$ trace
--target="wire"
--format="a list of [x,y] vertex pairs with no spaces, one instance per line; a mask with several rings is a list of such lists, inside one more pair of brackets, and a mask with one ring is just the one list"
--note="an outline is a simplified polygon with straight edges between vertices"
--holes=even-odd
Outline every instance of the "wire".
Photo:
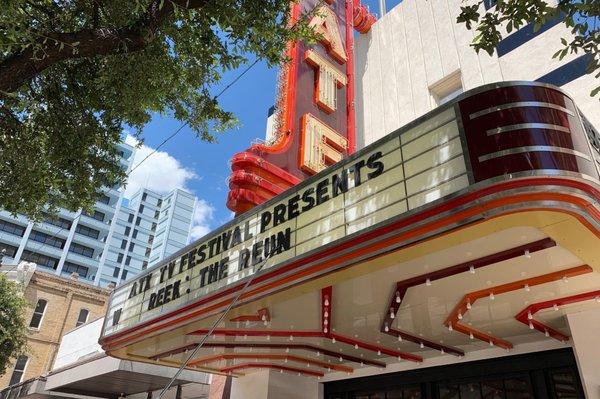
[[249,286],[252,282],[259,271],[263,268],[270,256],[271,255],[265,257],[261,264],[254,268],[254,272],[242,288],[229,304],[216,321],[212,325],[210,329],[197,345],[187,358],[186,358],[177,371],[160,393],[157,399],[162,399],[170,387],[190,361],[197,353],[201,348],[205,342],[212,334],[216,328],[223,320]]

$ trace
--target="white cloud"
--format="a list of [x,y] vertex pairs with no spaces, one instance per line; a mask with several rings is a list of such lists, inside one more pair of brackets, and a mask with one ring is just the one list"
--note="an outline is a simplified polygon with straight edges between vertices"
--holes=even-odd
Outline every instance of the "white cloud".
[[[136,147],[132,168],[140,164],[129,176],[124,197],[129,198],[141,188],[146,188],[160,194],[166,194],[177,188],[190,191],[187,186],[189,181],[200,178],[194,171],[185,167],[175,158],[167,152],[158,151],[141,163],[152,152],[154,148],[144,145],[137,147],[139,142],[132,136],[128,134],[125,139],[126,143]],[[215,209],[207,200],[196,198],[196,205],[193,216],[190,240],[196,240],[211,231],[210,225]]]
[[202,199],[197,199],[196,206],[193,217],[192,226],[190,237],[190,241],[197,240],[211,231],[210,225],[215,209],[206,201]]
[[[129,198],[141,188],[147,188],[160,194],[166,194],[176,188],[186,189],[187,184],[189,180],[199,179],[198,175],[192,170],[186,168],[175,158],[168,153],[163,151],[158,151],[141,163],[140,162],[155,150],[151,147],[144,145],[140,147],[136,147],[132,168],[133,172],[130,174],[124,197]],[[133,136],[127,135],[125,142],[135,147],[139,142]],[[135,166],[142,163],[139,167]]]

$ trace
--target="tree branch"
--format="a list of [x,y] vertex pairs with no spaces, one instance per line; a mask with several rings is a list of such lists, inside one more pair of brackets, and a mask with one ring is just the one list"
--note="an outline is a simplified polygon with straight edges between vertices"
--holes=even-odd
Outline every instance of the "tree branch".
[[[160,0],[154,0],[141,18],[131,26],[118,28],[107,28],[85,29],[76,32],[66,33],[47,33],[44,38],[39,39],[37,48],[30,47],[3,60],[0,64],[0,91],[13,92],[40,73],[55,64],[63,60],[141,51],[154,39],[160,27],[168,18],[174,14],[176,7],[188,9],[199,9],[212,0],[175,0],[165,1],[162,6]],[[36,52],[42,52],[44,57],[36,58]]]

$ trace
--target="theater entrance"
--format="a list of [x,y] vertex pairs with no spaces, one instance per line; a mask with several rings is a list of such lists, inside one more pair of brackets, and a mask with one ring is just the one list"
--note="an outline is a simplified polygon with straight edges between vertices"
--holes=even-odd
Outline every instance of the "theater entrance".
[[354,379],[341,380],[325,384],[325,399],[419,399],[423,398],[442,399],[479,399],[584,398],[575,360],[572,350],[568,348],[562,350],[548,351],[465,363],[457,365],[436,367]]

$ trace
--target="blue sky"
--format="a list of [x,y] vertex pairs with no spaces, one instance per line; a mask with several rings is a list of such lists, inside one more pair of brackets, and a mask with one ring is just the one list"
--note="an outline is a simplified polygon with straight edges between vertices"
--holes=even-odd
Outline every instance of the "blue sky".
[[[274,101],[277,70],[268,68],[264,63],[259,63],[219,98],[224,109],[233,112],[241,122],[239,128],[219,134],[217,143],[210,144],[199,140],[189,128],[185,128],[135,171],[130,178],[127,193],[130,194],[142,186],[165,193],[176,187],[181,187],[195,194],[199,198],[192,235],[192,239],[196,239],[230,219],[232,215],[225,205],[228,190],[226,180],[230,171],[228,161],[234,154],[247,148],[254,139],[259,138],[263,139],[265,135],[267,111]],[[156,115],[144,130],[145,147],[138,150],[136,162],[140,160],[182,124],[178,121],[168,116]],[[232,71],[225,74],[221,84],[226,85],[238,75],[241,71]],[[371,11],[378,11],[378,0],[363,0],[363,4],[369,4]],[[400,0],[386,0],[389,9]],[[216,86],[215,93],[221,88]]]

